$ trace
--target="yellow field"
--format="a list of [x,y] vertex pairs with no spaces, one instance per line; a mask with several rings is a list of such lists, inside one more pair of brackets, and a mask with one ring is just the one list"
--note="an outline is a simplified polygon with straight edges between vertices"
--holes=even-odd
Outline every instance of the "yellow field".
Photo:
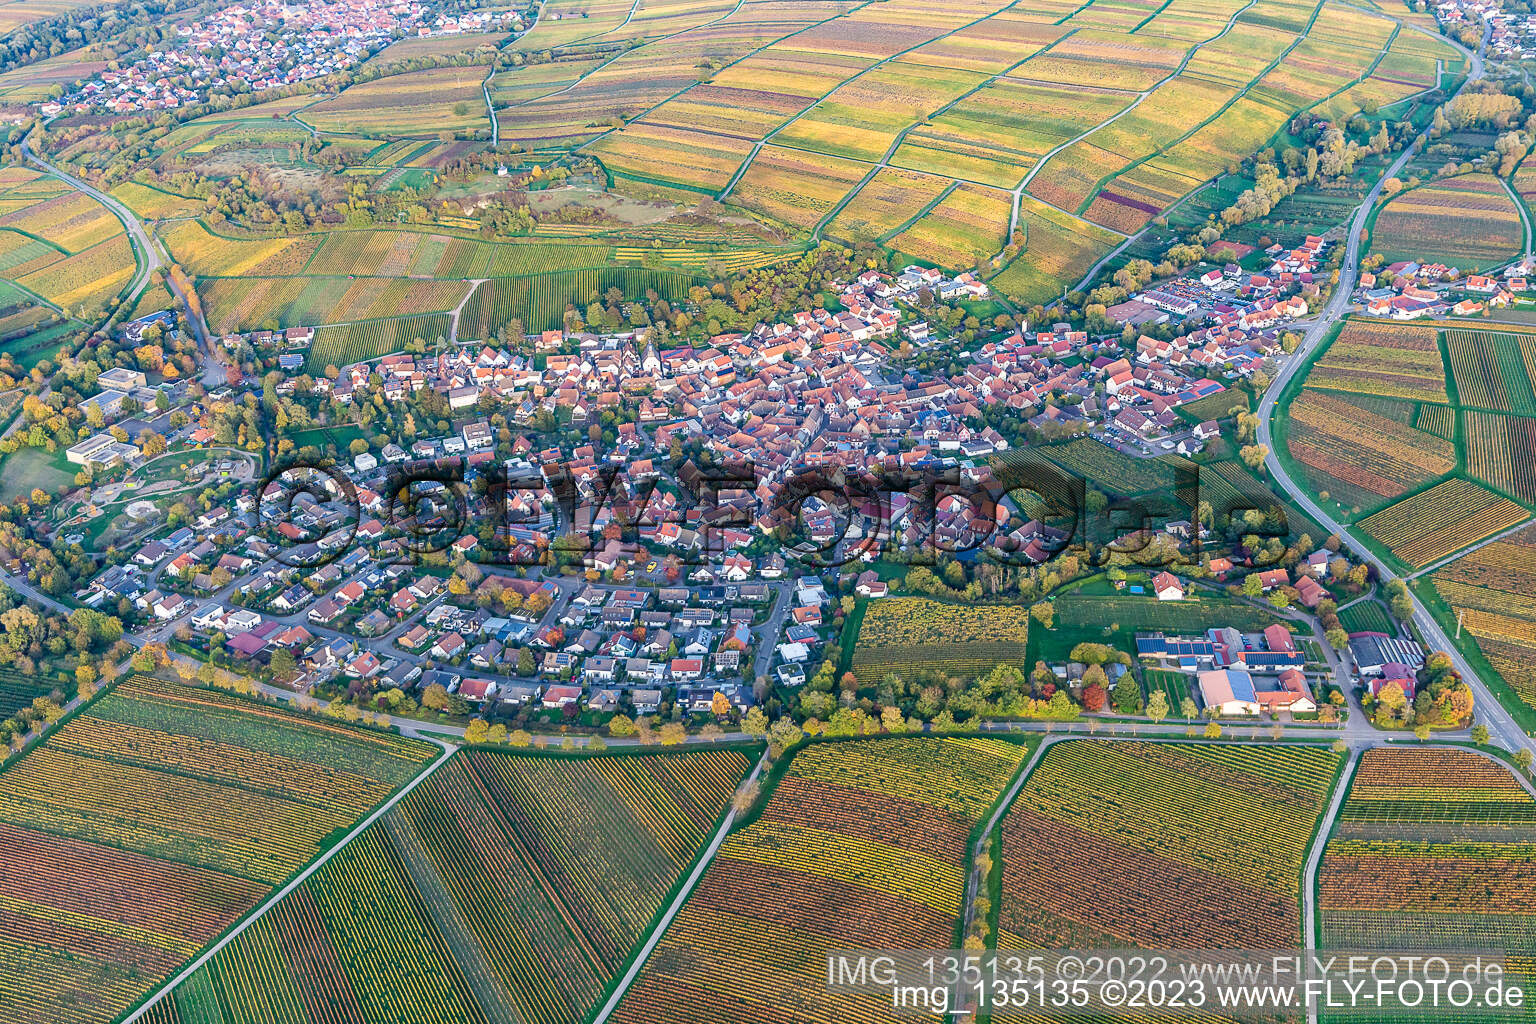
[[232,277],[274,275],[297,273],[318,247],[323,236],[314,235],[256,240],[233,240],[214,235],[199,222],[187,221],[177,224],[162,235],[174,258],[193,274],[202,277]]
[[403,73],[351,86],[336,97],[303,110],[302,120],[323,131],[435,135],[438,131],[467,132],[483,129],[489,133],[489,118],[481,88],[488,69],[478,66],[440,68]]

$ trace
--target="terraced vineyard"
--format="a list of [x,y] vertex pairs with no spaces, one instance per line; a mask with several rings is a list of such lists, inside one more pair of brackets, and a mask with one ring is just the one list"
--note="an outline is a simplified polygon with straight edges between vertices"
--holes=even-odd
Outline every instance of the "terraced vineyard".
[[0,965],[9,980],[0,991],[0,1009],[17,1024],[102,1024],[120,1015],[378,803],[420,771],[439,748],[424,742],[314,720],[230,695],[137,676],[128,679],[0,775],[0,872],[8,898],[5,931],[0,936]]
[[[1377,11],[1314,0],[1204,0],[1191,4],[1053,1],[1023,6],[999,0],[941,10],[917,0],[862,4],[839,0],[736,4],[693,0],[663,7],[550,3],[516,49],[540,58],[497,67],[488,37],[393,45],[400,57],[369,64],[379,75],[303,104],[285,98],[180,124],[155,143],[163,156],[191,164],[219,153],[318,149],[349,181],[385,191],[422,189],[456,179],[456,167],[484,156],[492,126],[500,143],[536,151],[544,169],[568,155],[597,161],[596,177],[625,203],[657,204],[644,218],[542,218],[532,234],[569,241],[571,249],[537,268],[559,273],[604,267],[583,253],[599,238],[642,252],[649,242],[701,244],[682,271],[703,272],[716,245],[802,250],[820,240],[873,244],[954,270],[979,268],[998,292],[1026,304],[1045,302],[1074,287],[1098,259],[1227,169],[1274,142],[1297,113],[1311,109],[1342,123],[1361,110],[1400,111],[1463,68],[1461,51],[1431,36],[1399,28],[1407,8]],[[359,278],[408,274],[448,281],[500,274],[474,271],[478,210],[436,210],[423,247],[381,239],[356,265]],[[276,270],[313,243],[305,241],[260,260],[244,290],[212,285],[206,301],[219,324],[299,321],[305,308],[266,278],[313,271]],[[196,202],[127,185],[124,196],[153,216],[201,213]],[[396,305],[369,318],[440,311],[412,296],[388,293]],[[588,297],[580,291],[562,293],[555,315]],[[406,60],[412,52],[446,66],[423,68]],[[545,312],[540,302],[518,299],[522,311]],[[340,266],[322,252],[310,267]]]
[[[1505,956],[1509,983],[1528,985],[1536,971],[1536,928],[1529,897],[1536,880],[1530,849],[1536,838],[1536,802],[1503,765],[1468,750],[1376,748],[1364,753],[1322,860],[1317,888],[1321,949],[1494,950]],[[1489,1011],[1488,1020],[1525,1020],[1523,1010]],[[1367,1015],[1334,1013],[1328,1019],[1367,1019]]]
[[826,952],[854,948],[951,948],[963,894],[970,831],[984,818],[1028,756],[1033,743],[954,738],[901,738],[813,744],[797,753],[758,818],[728,839],[610,1019],[623,1024],[781,1019],[782,1007],[794,1006],[793,1019],[808,1024],[901,1019],[878,996],[829,994],[826,983]]
[[[1259,747],[1075,740],[1052,745],[1030,776],[1002,823],[1003,875],[998,934],[999,949],[1144,947],[1286,949],[1300,947],[1299,890],[1301,865],[1341,760],[1325,747]],[[1015,1014],[996,1014],[997,1020],[1023,1020]]]
[[531,1024],[582,1021],[661,905],[662,899],[702,848],[751,761],[740,749],[676,753],[565,757],[466,751],[456,756],[165,999],[158,1011],[166,1020],[195,1020],[203,1024],[396,1024],[485,1024],[513,1019]]

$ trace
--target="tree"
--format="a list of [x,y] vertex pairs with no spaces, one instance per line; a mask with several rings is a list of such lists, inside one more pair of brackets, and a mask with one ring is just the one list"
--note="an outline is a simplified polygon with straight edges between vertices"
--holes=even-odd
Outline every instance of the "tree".
[[1485,745],[1489,742],[1490,736],[1488,728],[1482,724],[1476,724],[1471,730],[1471,738],[1474,743],[1480,746]]
[[447,691],[441,684],[433,683],[426,687],[423,691],[420,702],[422,706],[434,710],[445,710],[449,704]]
[[1098,712],[1103,711],[1107,703],[1107,695],[1103,686],[1098,684],[1084,685],[1082,692],[1082,702],[1085,709],[1091,712]]
[[527,731],[523,729],[516,729],[511,732],[508,737],[508,742],[512,747],[527,748],[532,742],[532,735]]
[[279,648],[271,654],[270,665],[274,676],[280,680],[287,680],[293,675],[296,669],[296,661],[291,651],[285,648]]
[[717,691],[713,696],[711,703],[711,713],[718,717],[723,717],[730,714],[731,710],[731,704],[728,698],[721,692]]
[[681,723],[672,722],[666,724],[659,730],[661,742],[664,746],[675,746],[681,744],[685,739],[687,734],[686,727]]
[[1164,692],[1159,689],[1152,692],[1146,703],[1145,714],[1155,723],[1159,723],[1167,717],[1169,710],[1167,698]]
[[1030,615],[1046,629],[1052,629],[1054,621],[1054,605],[1048,601],[1040,601],[1030,606]]
[[1243,446],[1239,452],[1240,458],[1249,469],[1256,471],[1262,467],[1270,453],[1269,448],[1265,445],[1257,444]]
[[1188,719],[1196,719],[1199,715],[1199,709],[1192,697],[1186,696],[1180,701],[1180,713],[1183,718]]
[[96,672],[89,664],[81,664],[76,668],[77,696],[82,700],[88,700],[97,693]]
[[1113,690],[1113,696],[1116,709],[1119,713],[1128,715],[1139,713],[1143,707],[1141,688],[1130,672],[1125,672],[1116,683]]
[[532,675],[536,668],[534,657],[530,649],[525,647],[519,651],[517,662],[517,670],[519,675],[526,676]]
[[616,714],[608,721],[608,728],[610,736],[621,737],[627,737],[634,736],[637,730],[634,720],[622,714]]
[[1533,760],[1533,756],[1531,750],[1527,748],[1522,748],[1514,753],[1513,758],[1516,765],[1523,771],[1529,773]]
[[767,734],[769,742],[769,754],[776,759],[802,739],[805,731],[792,719],[787,717],[782,717],[774,721]]
[[483,719],[476,717],[468,723],[465,733],[465,742],[471,744],[486,743],[488,736],[488,723]]
[[765,736],[768,731],[769,723],[766,715],[760,707],[752,707],[742,719],[742,731],[745,735],[757,737]]
[[1203,734],[1206,739],[1217,739],[1221,737],[1222,733],[1222,728],[1219,723],[1213,720],[1208,723],[1205,728]]

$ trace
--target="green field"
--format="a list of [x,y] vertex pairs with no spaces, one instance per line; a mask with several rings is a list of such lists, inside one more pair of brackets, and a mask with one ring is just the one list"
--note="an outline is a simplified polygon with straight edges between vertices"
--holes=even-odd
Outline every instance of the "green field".
[[1365,599],[1340,610],[1338,614],[1341,623],[1348,632],[1379,632],[1396,636],[1396,628],[1386,608],[1374,599]]
[[52,455],[41,449],[24,447],[4,457],[0,462],[0,501],[9,502],[19,497],[28,496],[34,488],[39,488],[51,496],[56,497],[73,487],[78,467],[68,462],[62,449]]

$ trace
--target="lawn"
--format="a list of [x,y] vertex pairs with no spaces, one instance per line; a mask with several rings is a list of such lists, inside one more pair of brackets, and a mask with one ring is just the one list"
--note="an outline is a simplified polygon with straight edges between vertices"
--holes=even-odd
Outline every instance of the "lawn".
[[1151,595],[1137,595],[1112,591],[1102,576],[1054,598],[1055,620],[1052,630],[1031,629],[1027,663],[1032,666],[1040,659],[1052,664],[1065,662],[1072,648],[1082,642],[1104,643],[1133,655],[1135,637],[1138,632],[1161,632],[1184,635],[1196,634],[1215,627],[1229,626],[1242,630],[1258,630],[1277,621],[1277,617],[1260,608],[1213,593],[1193,594],[1181,601],[1160,601]]
[[24,447],[5,457],[0,463],[0,501],[8,503],[18,497],[29,495],[34,488],[39,488],[55,498],[73,487],[77,468],[67,460],[62,449],[52,455],[41,449]]

